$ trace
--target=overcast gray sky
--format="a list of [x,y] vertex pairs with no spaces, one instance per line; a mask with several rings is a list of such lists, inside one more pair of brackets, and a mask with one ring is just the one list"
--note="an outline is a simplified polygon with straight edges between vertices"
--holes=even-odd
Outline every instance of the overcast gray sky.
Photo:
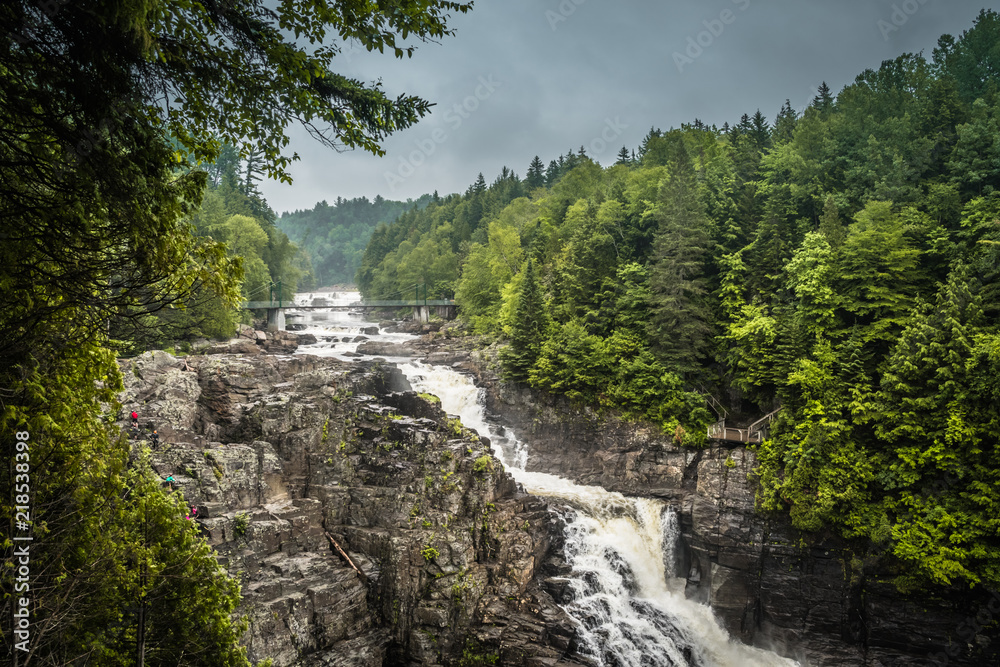
[[605,0],[477,0],[473,11],[450,21],[458,34],[437,44],[420,44],[412,59],[404,60],[354,49],[341,54],[334,66],[340,73],[369,82],[380,79],[389,95],[416,94],[438,104],[430,116],[385,141],[386,156],[378,158],[360,150],[337,154],[312,141],[300,127],[290,129],[291,147],[302,158],[291,167],[294,185],[264,182],[262,190],[275,212],[312,208],[317,201],[364,196],[404,200],[437,190],[441,195],[464,191],[480,171],[490,183],[505,164],[523,177],[530,159],[537,153],[545,163],[583,145],[600,164],[611,164],[622,145],[635,149],[652,125],[666,130],[697,118],[721,126],[759,108],[771,121],[787,97],[800,113],[824,80],[837,92],[861,72],[906,52],[924,52],[928,58],[941,33],[961,34],[983,8],[999,9],[1000,3],[977,0],[645,0],[614,2]]

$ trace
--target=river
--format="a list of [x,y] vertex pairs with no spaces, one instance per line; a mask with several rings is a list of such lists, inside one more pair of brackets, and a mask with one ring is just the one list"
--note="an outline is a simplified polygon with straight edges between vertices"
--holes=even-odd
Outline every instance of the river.
[[[388,359],[399,366],[415,390],[438,396],[446,413],[459,416],[467,426],[489,437],[495,454],[515,480],[530,493],[548,498],[565,521],[565,559],[571,565],[570,584],[573,600],[563,607],[578,624],[580,652],[604,667],[790,667],[799,663],[730,639],[708,606],[686,600],[675,554],[679,535],[676,511],[658,500],[628,497],[596,487],[579,485],[555,475],[525,471],[528,449],[510,432],[489,421],[472,378],[448,367],[432,366],[406,358]],[[302,311],[300,315],[288,315],[288,322],[302,324],[319,339],[315,345],[301,346],[297,352],[353,360],[362,330],[378,324],[366,321],[358,314],[340,311]],[[328,299],[331,304],[346,304],[359,300],[357,291],[334,294],[296,294],[296,304],[308,304],[318,295]],[[401,342],[414,338],[408,334],[380,332],[364,335],[367,339]]]

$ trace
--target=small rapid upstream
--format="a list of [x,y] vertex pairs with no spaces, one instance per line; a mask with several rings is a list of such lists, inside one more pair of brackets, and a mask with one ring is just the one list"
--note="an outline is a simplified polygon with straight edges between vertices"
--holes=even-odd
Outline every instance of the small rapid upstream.
[[[799,663],[730,640],[707,606],[688,601],[683,594],[684,580],[676,576],[676,553],[680,532],[675,511],[658,500],[626,497],[599,487],[582,486],[553,475],[525,471],[529,453],[525,445],[497,424],[489,423],[472,379],[452,369],[403,359],[395,360],[415,390],[437,395],[447,413],[459,416],[467,426],[490,438],[495,453],[515,480],[531,493],[553,499],[565,522],[565,560],[573,567],[566,583],[572,595],[564,608],[579,624],[578,651],[603,667],[741,667],[792,666]],[[301,353],[352,359],[358,332],[373,324],[362,322],[359,316],[344,312],[305,311],[298,319],[320,342],[299,348]],[[412,337],[404,334],[383,335],[368,334],[368,339],[398,342]],[[357,293],[343,293],[335,299],[348,303],[358,299]],[[312,295],[298,295],[297,303],[308,303]]]

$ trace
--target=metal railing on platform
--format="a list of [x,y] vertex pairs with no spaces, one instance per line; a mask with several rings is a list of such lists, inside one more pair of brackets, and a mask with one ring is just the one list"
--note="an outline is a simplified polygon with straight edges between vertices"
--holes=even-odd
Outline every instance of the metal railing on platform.
[[725,419],[720,421],[708,427],[708,438],[713,439],[735,441],[747,443],[760,443],[762,440],[762,434],[758,431],[754,432],[747,428],[734,428],[725,426]]
[[738,428],[727,427],[724,418],[708,427],[707,434],[709,438],[750,443],[760,443],[767,437],[769,425],[781,409],[780,407],[746,427]]

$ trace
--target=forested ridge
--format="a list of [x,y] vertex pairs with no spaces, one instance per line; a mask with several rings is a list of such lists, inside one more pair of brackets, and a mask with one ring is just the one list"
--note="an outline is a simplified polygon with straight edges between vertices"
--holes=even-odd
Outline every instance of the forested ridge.
[[1000,586],[1000,333],[997,329],[1000,245],[1000,16],[986,9],[960,37],[943,36],[931,55],[906,54],[864,72],[836,95],[824,84],[808,108],[797,112],[786,102],[771,123],[759,110],[721,128],[695,121],[667,131],[652,128],[635,152],[623,147],[614,166],[600,167],[580,149],[545,164],[535,156],[522,179],[506,167],[489,185],[481,174],[465,193],[452,195],[375,229],[356,277],[364,296],[375,299],[426,285],[431,296],[454,296],[473,331],[502,340],[501,360],[506,378],[651,420],[688,446],[701,446],[714,416],[703,395],[711,393],[748,421],[781,408],[757,454],[760,509],[788,514],[805,537],[833,532],[858,541],[857,569],[874,562],[903,588],[950,584]]
[[332,205],[324,201],[317,203],[313,209],[283,213],[276,221],[278,228],[284,232],[300,247],[312,273],[303,283],[302,289],[339,284],[352,284],[362,256],[373,231],[379,223],[391,223],[403,212],[414,207],[423,208],[434,196],[424,195],[415,201],[404,202],[387,200],[377,195],[372,201],[364,197],[349,199],[338,197]]

